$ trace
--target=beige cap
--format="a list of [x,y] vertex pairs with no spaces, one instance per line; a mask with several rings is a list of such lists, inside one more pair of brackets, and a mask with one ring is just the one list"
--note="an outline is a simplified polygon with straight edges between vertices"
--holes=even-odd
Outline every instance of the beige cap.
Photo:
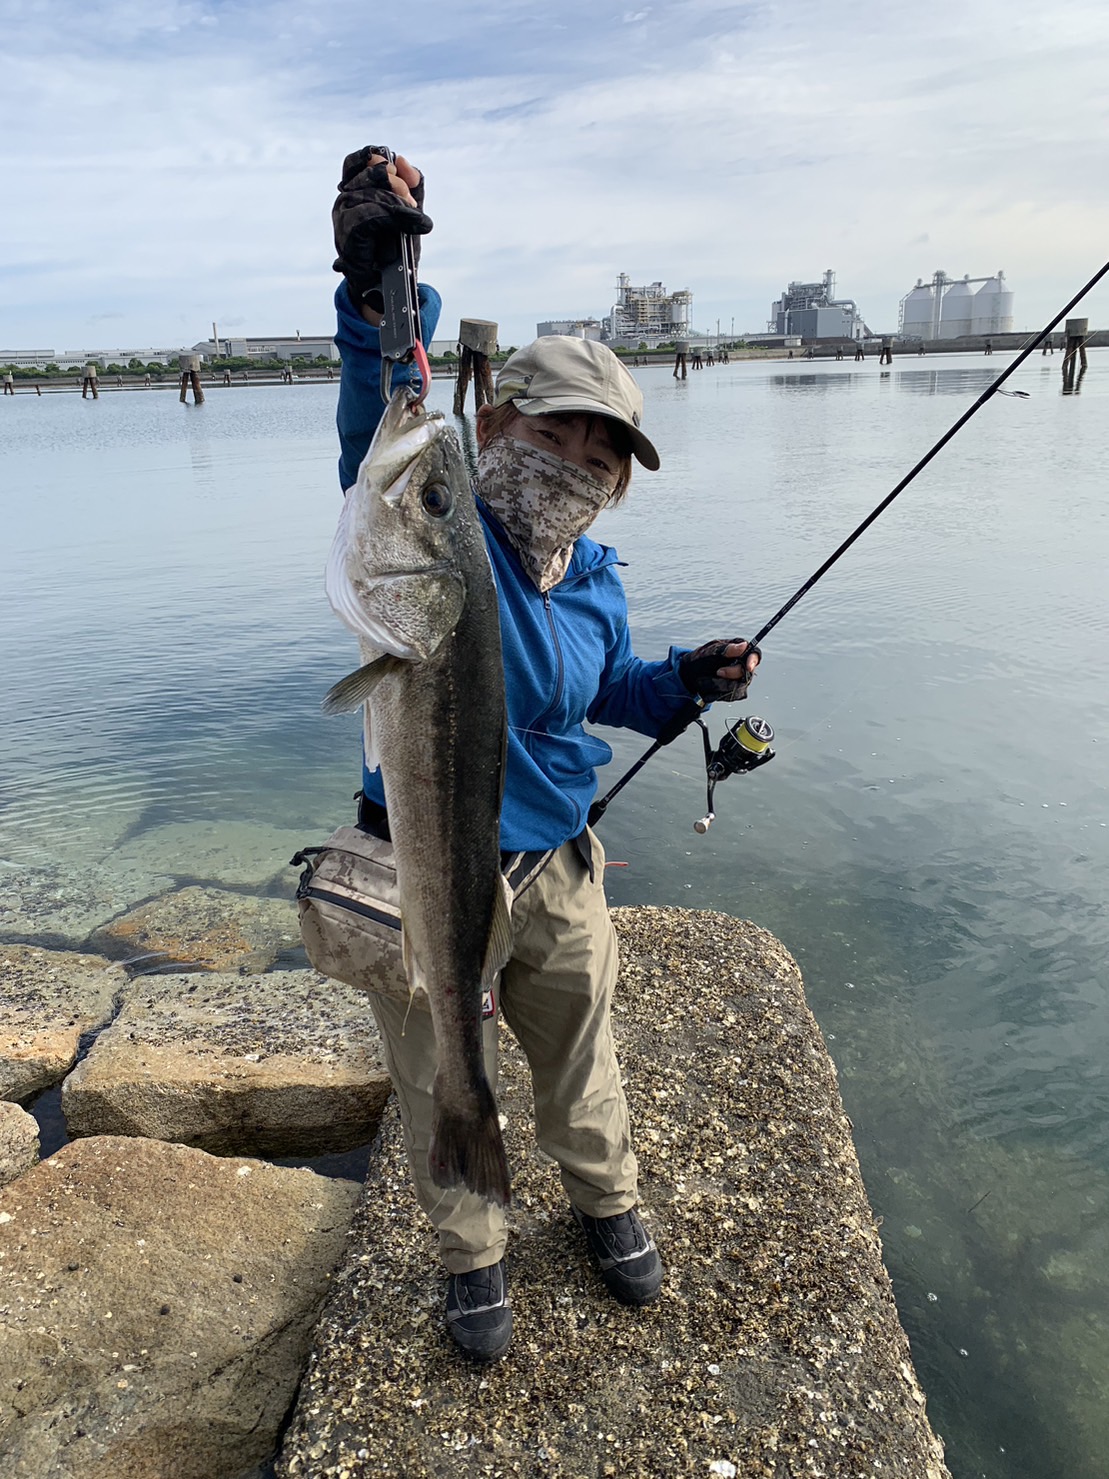
[[598,342],[559,335],[546,335],[512,354],[496,376],[494,405],[499,406],[511,401],[517,410],[526,415],[581,412],[603,416],[619,422],[627,429],[635,457],[646,469],[655,470],[660,466],[657,450],[639,428],[643,407],[643,396],[636,381],[612,351]]

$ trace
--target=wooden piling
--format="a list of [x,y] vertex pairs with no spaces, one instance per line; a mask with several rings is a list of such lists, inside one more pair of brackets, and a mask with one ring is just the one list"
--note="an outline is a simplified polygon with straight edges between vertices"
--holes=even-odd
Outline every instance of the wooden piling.
[[1087,368],[1086,342],[1089,336],[1088,318],[1083,318],[1066,319],[1065,332],[1066,343],[1062,368],[1064,393],[1076,392],[1075,373],[1078,367],[1078,385]]
[[689,345],[689,341],[676,341],[675,346],[676,354],[673,374],[673,378],[687,379]]
[[486,404],[493,404],[494,390],[490,356],[497,351],[498,326],[496,322],[476,319],[461,319],[458,343],[459,365],[453,407],[454,415],[464,416],[466,393],[472,377],[474,385],[475,412]]
[[181,371],[179,400],[181,404],[186,404],[188,390],[191,385],[195,405],[204,404],[204,395],[200,379],[200,356],[196,354],[181,354],[179,358],[179,367]]
[[6,396],[15,394],[14,381],[14,375],[10,372],[6,372],[3,377],[2,384],[2,393]]
[[95,362],[91,362],[86,365],[82,382],[82,399],[87,398],[90,393],[94,400],[99,398],[98,377],[98,367]]
[[861,341],[856,341],[856,348],[854,358],[855,362],[865,361],[865,355]]
[[890,336],[883,336],[881,346],[879,361],[879,365],[892,365],[892,348]]

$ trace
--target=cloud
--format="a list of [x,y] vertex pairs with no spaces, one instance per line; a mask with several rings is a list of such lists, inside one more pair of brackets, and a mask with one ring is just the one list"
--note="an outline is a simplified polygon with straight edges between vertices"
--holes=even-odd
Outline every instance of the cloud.
[[[955,276],[1005,269],[1015,290],[1018,323],[1039,323],[1096,268],[1109,235],[1109,210],[1101,186],[1109,112],[1101,76],[1109,12],[1080,0],[1043,12],[1027,0],[938,1],[928,12],[897,0],[794,1],[788,8],[721,0],[683,0],[612,14],[583,0],[540,9],[527,0],[425,4],[418,17],[373,18],[353,0],[107,2],[93,11],[68,0],[18,5],[0,3],[6,43],[0,74],[9,126],[0,142],[7,192],[0,232],[0,286],[9,281],[6,339],[63,346],[90,313],[120,313],[118,333],[137,343],[194,341],[215,316],[258,333],[331,324],[330,207],[342,155],[359,142],[385,136],[425,169],[435,232],[425,245],[424,271],[446,296],[445,331],[463,313],[499,320],[504,342],[520,342],[551,312],[604,313],[613,299],[617,272],[694,290],[696,322],[758,328],[789,278],[814,278],[828,266],[874,327],[892,326],[901,294],[940,265]],[[1109,294],[1087,308],[1109,323]]]

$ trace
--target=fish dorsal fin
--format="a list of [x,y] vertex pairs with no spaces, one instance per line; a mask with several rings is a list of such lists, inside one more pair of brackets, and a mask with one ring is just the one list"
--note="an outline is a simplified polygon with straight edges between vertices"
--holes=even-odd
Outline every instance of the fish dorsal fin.
[[404,666],[404,661],[386,652],[340,680],[329,689],[322,703],[324,712],[332,715],[355,710],[368,700],[381,680]]
[[511,920],[512,889],[505,877],[498,872],[499,887],[496,892],[493,915],[482,973],[481,985],[483,990],[490,990],[511,955],[513,944],[513,930]]

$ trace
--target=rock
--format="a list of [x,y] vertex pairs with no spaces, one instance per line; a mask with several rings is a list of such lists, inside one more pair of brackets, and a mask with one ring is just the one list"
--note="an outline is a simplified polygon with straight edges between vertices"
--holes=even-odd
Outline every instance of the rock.
[[295,904],[287,900],[257,897],[192,886],[158,897],[111,921],[89,938],[90,947],[128,959],[149,957],[152,968],[160,962],[196,965],[218,971],[244,969],[261,972],[271,966],[282,951],[292,949],[300,940]]
[[196,974],[148,977],[129,982],[121,1011],[63,1086],[62,1106],[71,1135],[136,1135],[194,1145],[213,1153],[311,1157],[352,1148],[373,1139],[390,1086],[380,1059],[376,1030],[364,994],[307,970],[246,977],[235,974]]
[[39,1161],[39,1134],[37,1120],[16,1104],[0,1100],[0,1186],[6,1185]]
[[136,835],[121,845],[111,856],[114,866],[128,865],[172,874],[180,880],[259,888],[275,881],[284,881],[291,896],[297,875],[288,865],[290,859],[306,840],[302,831],[249,821],[194,821],[163,824]]
[[0,1192],[0,1470],[7,1479],[203,1479],[237,1475],[269,1454],[301,1373],[311,1328],[345,1237],[356,1186],[252,1161],[216,1159],[194,1150],[155,1142],[103,1138],[70,1144]]
[[75,1062],[81,1034],[109,1019],[115,998],[125,981],[123,969],[99,956],[45,950],[26,945],[0,945],[0,1098],[24,1102],[39,1091],[60,1081]]
[[55,948],[74,948],[82,944],[97,926],[151,894],[163,892],[172,882],[151,857],[152,870],[113,862],[94,867],[71,862],[51,862],[33,866],[0,862],[0,941],[20,941]]
[[587,1475],[822,1474],[839,1479],[880,1472],[922,1479],[949,1479],[940,1444],[931,1432],[898,1318],[830,1059],[806,1004],[796,964],[772,935],[726,916],[673,909],[614,910],[623,955],[614,1018],[640,1164],[641,1209],[662,1250],[667,1272],[660,1303],[640,1312],[612,1302],[590,1264],[554,1169],[535,1149],[528,1071],[506,1033],[499,1096],[514,1179],[508,1258],[516,1335],[505,1360],[479,1373],[454,1353],[443,1323],[445,1277],[410,1186],[395,1110],[386,1115],[381,1161],[373,1161],[345,1261],[314,1337],[314,1351],[276,1469],[282,1479],[405,1474],[410,1479],[458,1473]]

